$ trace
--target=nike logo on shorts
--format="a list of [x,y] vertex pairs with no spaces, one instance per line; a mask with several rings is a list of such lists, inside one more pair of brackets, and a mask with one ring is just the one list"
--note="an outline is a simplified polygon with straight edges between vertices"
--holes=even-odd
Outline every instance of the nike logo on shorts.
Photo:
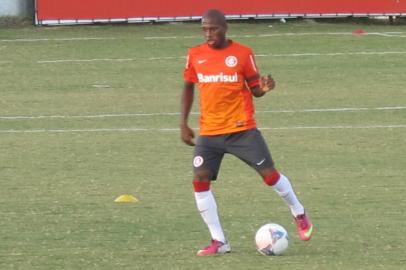
[[255,164],[259,166],[264,163],[266,159],[264,157],[264,159],[257,163]]

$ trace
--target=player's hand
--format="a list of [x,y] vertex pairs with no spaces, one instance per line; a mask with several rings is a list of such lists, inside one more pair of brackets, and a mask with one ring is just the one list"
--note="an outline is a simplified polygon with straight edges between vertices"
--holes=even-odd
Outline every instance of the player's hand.
[[266,75],[268,76],[262,76],[260,79],[260,87],[262,91],[266,92],[270,91],[275,88],[276,84],[274,80],[271,75],[271,74]]
[[188,145],[193,146],[195,145],[194,140],[195,135],[194,132],[189,126],[185,125],[181,125],[180,129],[181,133],[181,138],[184,143]]

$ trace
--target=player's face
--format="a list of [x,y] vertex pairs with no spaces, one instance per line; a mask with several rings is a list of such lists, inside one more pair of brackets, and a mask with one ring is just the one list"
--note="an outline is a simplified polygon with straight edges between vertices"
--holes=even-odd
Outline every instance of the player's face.
[[217,48],[222,48],[226,46],[226,41],[225,36],[227,28],[226,26],[220,23],[216,20],[212,18],[208,17],[202,19],[202,28],[205,40],[210,47]]

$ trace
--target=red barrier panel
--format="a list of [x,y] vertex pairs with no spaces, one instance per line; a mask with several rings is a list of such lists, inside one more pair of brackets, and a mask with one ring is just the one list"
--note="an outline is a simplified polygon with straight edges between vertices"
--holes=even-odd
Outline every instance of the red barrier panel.
[[391,15],[406,16],[406,0],[283,0],[244,0],[238,1],[216,0],[150,0],[146,1],[136,0],[36,0],[36,19],[38,24],[47,24],[46,22],[62,23],[66,21],[86,22],[90,21],[113,21],[118,18],[125,21],[180,20],[196,19],[209,8],[218,8],[228,15],[262,17],[258,15],[269,15],[269,17],[294,17],[301,16],[314,17],[326,15],[334,16],[355,15]]

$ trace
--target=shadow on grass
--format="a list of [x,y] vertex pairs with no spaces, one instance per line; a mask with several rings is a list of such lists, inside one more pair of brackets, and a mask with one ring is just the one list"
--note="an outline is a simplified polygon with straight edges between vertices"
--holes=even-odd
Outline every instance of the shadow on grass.
[[30,26],[34,25],[34,19],[33,17],[13,16],[1,16],[0,19],[0,28],[6,28],[23,27]]

